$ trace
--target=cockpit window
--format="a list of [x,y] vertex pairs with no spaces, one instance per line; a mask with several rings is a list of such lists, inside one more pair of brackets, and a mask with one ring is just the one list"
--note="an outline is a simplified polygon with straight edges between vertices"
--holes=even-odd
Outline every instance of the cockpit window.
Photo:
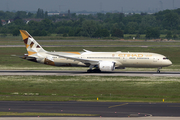
[[163,60],[167,60],[169,58],[164,57]]

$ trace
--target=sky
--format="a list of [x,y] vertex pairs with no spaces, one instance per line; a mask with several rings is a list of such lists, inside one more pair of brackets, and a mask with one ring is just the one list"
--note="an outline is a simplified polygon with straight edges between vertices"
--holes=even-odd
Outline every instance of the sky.
[[132,11],[144,11],[151,10],[156,11],[163,10],[167,9],[180,8],[180,0],[0,0],[0,10],[7,11],[14,11],[12,10],[19,11],[37,11],[39,7],[45,11],[66,11],[69,9],[72,11],[83,11],[83,10],[95,12],[105,11],[114,11],[116,10],[121,12]]

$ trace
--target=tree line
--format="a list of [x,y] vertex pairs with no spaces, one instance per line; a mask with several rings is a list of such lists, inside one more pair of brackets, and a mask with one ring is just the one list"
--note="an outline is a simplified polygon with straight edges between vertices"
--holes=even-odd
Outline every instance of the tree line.
[[[159,38],[161,34],[166,34],[166,38],[170,39],[173,38],[178,38],[180,34],[180,9],[160,11],[154,14],[140,13],[142,14],[134,14],[112,13],[101,13],[85,15],[77,15],[73,13],[69,16],[62,16],[58,15],[54,16],[48,16],[47,10],[45,13],[42,9],[38,9],[36,13],[32,13],[23,11],[11,12],[6,12],[0,11],[0,19],[3,20],[13,19],[14,21],[9,24],[4,25],[0,24],[0,34],[8,34],[19,35],[19,29],[25,29],[30,33],[35,36],[44,36],[52,34],[61,34],[64,36],[74,36],[97,37],[116,37],[123,38],[125,34],[136,34],[136,38],[140,37],[143,34],[145,34],[147,39],[155,38]],[[25,18],[41,19],[41,21],[37,21],[33,20],[27,23],[25,22]]]

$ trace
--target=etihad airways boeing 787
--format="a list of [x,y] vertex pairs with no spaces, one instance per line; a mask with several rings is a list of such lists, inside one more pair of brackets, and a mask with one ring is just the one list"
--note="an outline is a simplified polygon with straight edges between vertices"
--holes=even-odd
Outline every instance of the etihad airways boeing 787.
[[64,66],[73,67],[78,67],[76,66],[83,67],[89,67],[88,71],[86,72],[90,72],[112,71],[116,69],[125,69],[125,67],[148,68],[157,68],[157,72],[160,73],[160,68],[170,66],[172,63],[168,58],[163,55],[155,53],[141,52],[119,52],[121,51],[113,52],[94,52],[87,50],[84,49],[84,52],[49,52],[43,49],[28,32],[24,30],[20,30],[21,34],[27,50],[28,54],[25,54],[23,58],[32,61],[48,65],[59,66],[66,67]]

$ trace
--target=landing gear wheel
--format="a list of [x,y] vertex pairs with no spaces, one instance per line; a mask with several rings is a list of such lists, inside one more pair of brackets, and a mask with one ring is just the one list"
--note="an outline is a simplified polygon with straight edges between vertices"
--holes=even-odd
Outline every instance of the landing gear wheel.
[[162,69],[162,67],[159,67],[157,71],[157,73],[160,73],[160,69]]
[[93,69],[88,69],[87,72],[90,73],[100,73],[102,71],[99,69],[95,69],[91,70]]
[[92,73],[94,71],[92,69],[88,69],[87,71],[88,73]]
[[99,69],[94,69],[93,72],[96,73],[100,73],[102,71]]

